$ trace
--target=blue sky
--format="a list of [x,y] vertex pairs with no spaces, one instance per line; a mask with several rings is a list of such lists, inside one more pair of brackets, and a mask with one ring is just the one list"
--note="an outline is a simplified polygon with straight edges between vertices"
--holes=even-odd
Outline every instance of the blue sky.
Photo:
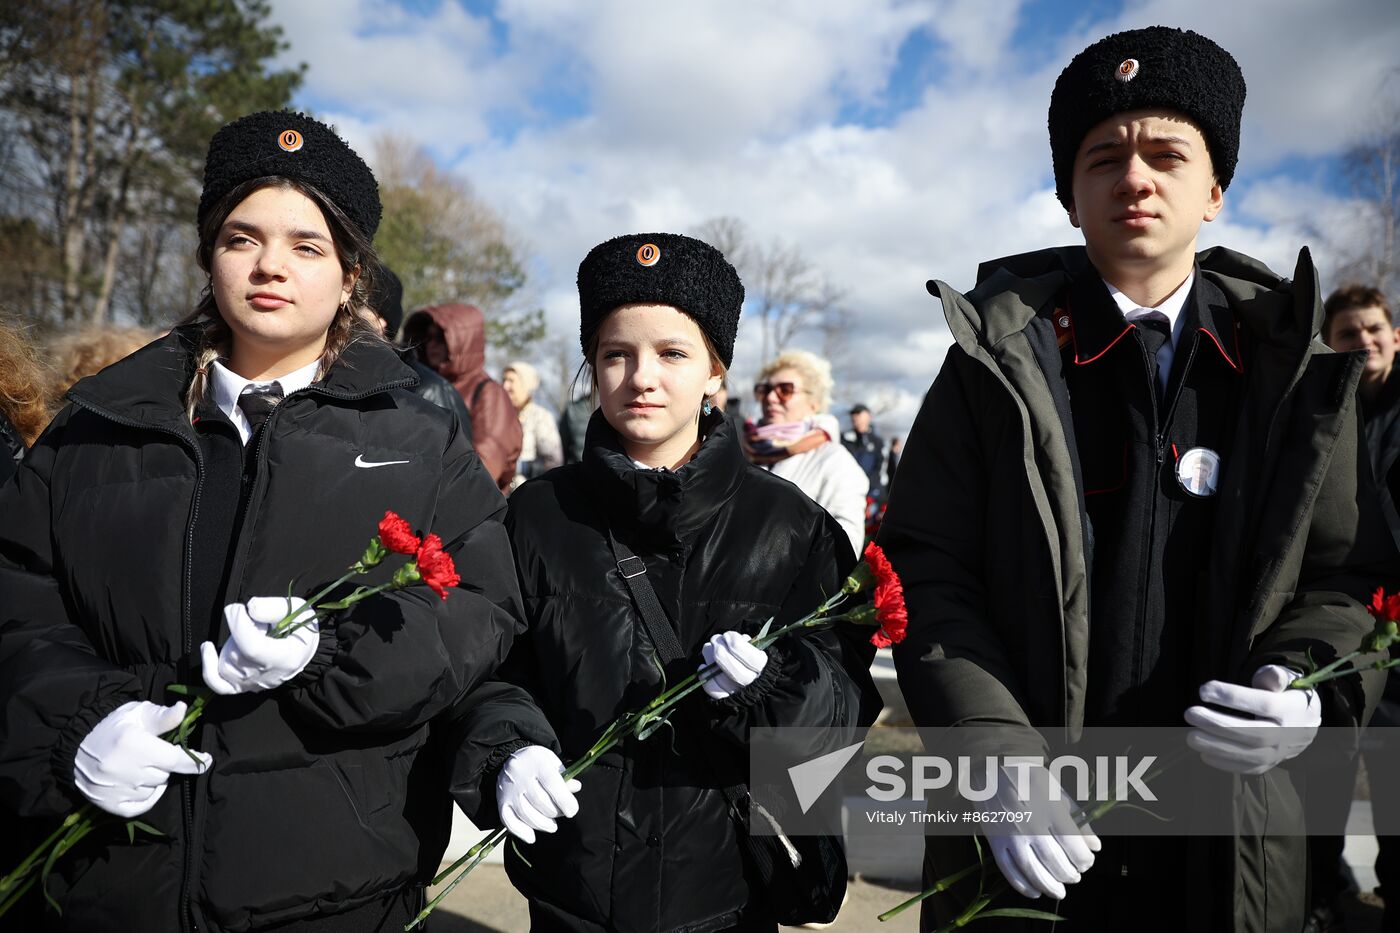
[[[1400,68],[1400,5],[1391,0],[1132,0],[1041,0],[732,0],[644,5],[613,0],[577,4],[568,0],[406,0],[395,7],[365,0],[273,0],[291,46],[286,59],[310,65],[298,103],[333,121],[352,144],[368,155],[378,134],[390,131],[423,145],[443,167],[461,174],[502,214],[531,254],[531,300],[545,308],[558,345],[576,331],[575,268],[589,246],[620,233],[655,229],[687,232],[716,215],[739,217],[758,241],[798,246],[830,283],[845,290],[855,326],[838,361],[838,405],[871,400],[894,431],[907,426],[949,343],[940,310],[923,289],[930,277],[967,287],[980,259],[1079,239],[1053,196],[1044,118],[1054,77],[1076,51],[1108,32],[1157,23],[1196,29],[1216,39],[1239,59],[1249,85],[1239,169],[1221,218],[1203,230],[1201,245],[1229,244],[1287,273],[1302,243],[1311,243],[1324,275],[1357,249],[1358,212],[1337,169],[1338,155],[1366,133],[1387,74]],[[758,367],[756,339],[745,325],[734,365],[739,385]]]

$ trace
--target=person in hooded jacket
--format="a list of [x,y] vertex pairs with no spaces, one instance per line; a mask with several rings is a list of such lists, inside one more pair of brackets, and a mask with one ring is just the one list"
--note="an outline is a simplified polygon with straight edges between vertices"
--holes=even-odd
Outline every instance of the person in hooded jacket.
[[[471,698],[513,689],[487,682],[521,628],[519,596],[502,518],[505,503],[448,412],[413,396],[414,375],[370,329],[368,296],[377,264],[370,243],[381,214],[377,185],[368,167],[331,129],[299,113],[250,114],[220,129],[211,140],[198,214],[199,260],[210,286],[195,311],[167,335],[78,385],[0,497],[0,802],[7,814],[54,819],[90,803],[106,821],[56,864],[46,888],[63,910],[46,914],[47,928],[66,931],[357,931],[395,928],[413,918],[446,844],[451,805],[444,766],[427,739],[434,718],[457,715]],[[274,640],[268,630],[285,614],[310,615],[293,593],[311,593],[354,562],[388,508],[441,537],[464,578],[442,599],[422,585],[380,594]],[[202,684],[212,693],[187,752],[161,739],[185,714],[166,687]],[[121,819],[138,817],[159,831],[129,841]],[[391,558],[363,580],[384,583],[399,563]]]
[[[746,638],[771,616],[779,626],[811,610],[838,587],[855,562],[847,538],[832,518],[789,483],[747,463],[730,421],[709,404],[731,360],[743,292],[738,276],[717,249],[687,236],[655,232],[617,237],[594,248],[580,265],[581,341],[601,403],[589,426],[585,458],[527,482],[511,495],[508,520],[529,626],[503,671],[529,689],[534,709],[511,705],[503,713],[551,730],[556,739],[546,744],[502,743],[476,782],[454,781],[454,795],[478,825],[500,822],[527,845],[507,853],[507,872],[529,901],[532,929],[583,931],[774,930],[776,925],[744,851],[722,788],[747,779],[747,729],[779,725],[827,726],[850,736],[873,721],[881,702],[867,670],[875,652],[864,632],[826,630],[757,650]],[[668,738],[625,742],[568,786],[561,779],[562,762],[584,754],[604,726],[710,660],[723,672],[675,718]],[[639,557],[685,658],[661,671],[657,652],[621,574],[610,535]]]
[[487,374],[485,367],[486,334],[484,316],[478,307],[462,304],[447,304],[423,308],[410,315],[404,325],[404,342],[416,347],[421,360],[449,381],[466,402],[472,418],[473,441],[480,458],[503,492],[510,488],[522,447],[523,433],[515,407],[505,389]]

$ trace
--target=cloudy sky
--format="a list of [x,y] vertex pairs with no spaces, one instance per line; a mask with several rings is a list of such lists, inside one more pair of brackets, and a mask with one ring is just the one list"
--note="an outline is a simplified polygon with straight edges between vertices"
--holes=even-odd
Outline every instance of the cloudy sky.
[[[758,241],[795,244],[846,295],[855,323],[836,403],[879,399],[886,433],[905,430],[950,343],[939,305],[924,290],[929,277],[969,288],[978,261],[1048,245],[1081,242],[1054,196],[1044,118],[1054,79],[1073,53],[1108,32],[1160,23],[1203,31],[1236,55],[1248,83],[1240,164],[1221,217],[1203,230],[1201,246],[1225,243],[1290,273],[1299,245],[1312,244],[1325,278],[1355,237],[1356,219],[1336,157],[1366,134],[1388,75],[1400,67],[1400,5],[1393,0],[1026,0],[708,0],[702,3],[541,0],[414,0],[396,5],[373,0],[273,0],[291,47],[284,58],[310,66],[296,103],[329,120],[363,153],[386,129],[422,143],[442,165],[463,176],[501,213],[531,251],[531,285],[555,334],[577,333],[576,267],[590,246],[617,234],[651,230],[689,231],[716,215],[740,217]],[[742,329],[734,368],[739,386],[748,383],[759,361],[756,330]]]

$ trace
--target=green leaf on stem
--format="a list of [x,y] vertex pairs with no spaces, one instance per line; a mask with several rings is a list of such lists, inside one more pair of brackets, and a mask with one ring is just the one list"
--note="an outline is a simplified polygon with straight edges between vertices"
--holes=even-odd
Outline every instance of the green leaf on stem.
[[670,727],[671,724],[668,717],[664,716],[646,717],[638,728],[635,734],[638,740],[643,741],[647,739],[659,729],[665,727]]
[[518,840],[513,839],[511,840],[512,848],[515,853],[527,867],[533,869],[533,865],[525,856],[521,851],[518,844]]
[[130,820],[128,823],[128,828],[133,826],[137,829],[147,834],[161,838],[165,838],[166,834],[151,825],[139,820]]

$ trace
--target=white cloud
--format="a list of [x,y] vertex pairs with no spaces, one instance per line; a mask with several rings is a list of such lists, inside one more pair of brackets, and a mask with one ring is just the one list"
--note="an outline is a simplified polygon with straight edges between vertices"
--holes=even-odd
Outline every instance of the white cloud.
[[1363,131],[1379,87],[1386,75],[1400,69],[1400,6],[1392,0],[1347,0],[1322,4],[1309,0],[1254,0],[1227,4],[1214,0],[1149,0],[1131,4],[1118,28],[1135,28],[1158,23],[1194,29],[1213,38],[1234,55],[1246,77],[1247,92],[1242,150],[1242,169],[1256,164],[1265,169],[1288,155],[1315,156],[1335,152],[1356,140]]
[[[1158,22],[1195,28],[1218,39],[1238,57],[1249,81],[1243,159],[1223,217],[1203,231],[1202,245],[1223,241],[1289,273],[1299,245],[1313,239],[1323,263],[1340,257],[1348,203],[1280,173],[1281,159],[1338,152],[1354,136],[1358,104],[1396,59],[1400,26],[1392,0],[1358,0],[1328,5],[1302,0],[1146,0],[1105,21],[1072,23],[1042,43],[1055,53],[1028,57],[1012,47],[1020,9],[1018,1],[748,3],[736,0],[699,4],[568,3],[563,0],[502,0],[495,26],[446,2],[429,14],[392,13],[374,36],[350,23],[368,23],[369,0],[355,0],[365,17],[331,19],[328,2],[277,5],[296,59],[310,62],[308,92],[358,146],[380,128],[406,133],[454,164],[506,217],[535,251],[532,275],[554,332],[576,330],[575,270],[588,248],[612,235],[646,229],[687,230],[718,214],[741,217],[759,239],[795,242],[847,295],[857,318],[845,373],[865,394],[890,384],[894,408],[885,428],[902,434],[949,345],[941,309],[923,286],[933,276],[970,288],[979,261],[1049,245],[1080,241],[1051,192],[1045,115],[1053,79],[1072,53],[1108,31]],[[934,38],[936,67],[913,107],[879,127],[840,123],[843,106],[879,105],[903,43],[920,30]],[[751,325],[744,329],[736,360],[736,385],[743,386],[757,365]],[[566,98],[582,114],[550,118],[551,102]],[[492,119],[506,113],[513,132],[492,133]]]

